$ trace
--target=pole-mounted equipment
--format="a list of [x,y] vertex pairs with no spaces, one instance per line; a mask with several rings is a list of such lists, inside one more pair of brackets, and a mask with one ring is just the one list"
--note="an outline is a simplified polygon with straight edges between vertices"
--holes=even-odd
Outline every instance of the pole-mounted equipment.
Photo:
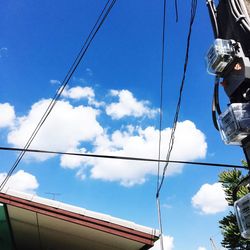
[[[220,0],[216,7],[213,0],[207,0],[207,5],[213,29],[215,40],[213,44],[208,51],[206,59],[207,63],[207,69],[209,73],[215,75],[215,82],[212,111],[213,121],[215,126],[219,131],[224,142],[228,145],[237,145],[242,147],[244,152],[249,170],[250,170],[250,0]],[[234,192],[235,205],[235,209],[237,220],[241,234],[245,239],[250,239],[250,193],[237,201],[237,192],[242,185],[249,184],[250,177],[248,175],[243,182],[239,183]],[[226,110],[221,111],[219,103],[219,85],[223,86],[224,90],[230,101]]]

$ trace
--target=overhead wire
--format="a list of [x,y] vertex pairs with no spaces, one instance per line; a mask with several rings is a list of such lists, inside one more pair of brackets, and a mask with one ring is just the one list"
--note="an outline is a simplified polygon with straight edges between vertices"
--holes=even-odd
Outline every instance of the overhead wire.
[[[171,163],[176,164],[184,164],[215,167],[230,168],[248,169],[248,167],[246,166],[229,164],[225,163],[217,163],[201,162],[191,161],[171,160],[161,159],[145,158],[141,157],[121,156],[116,155],[98,154],[88,153],[70,152],[54,151],[50,150],[34,149],[30,149],[30,148],[25,151],[28,153],[50,154],[59,155],[63,155],[80,157],[99,158],[118,160],[140,161],[151,162]],[[5,151],[22,151],[23,149],[24,148],[8,147],[0,147],[0,150]]]
[[[174,144],[175,138],[175,133],[177,125],[180,110],[182,98],[182,95],[185,81],[187,68],[189,59],[189,53],[191,37],[192,29],[195,18],[197,6],[197,0],[192,0],[191,5],[191,13],[189,27],[188,35],[187,39],[186,52],[184,66],[182,79],[180,88],[179,93],[178,101],[177,103],[176,110],[171,131],[170,139],[169,144],[166,160],[169,161]],[[167,162],[164,167],[160,183],[158,189],[156,193],[156,198],[158,198],[163,184],[164,182],[165,176],[168,166],[168,162]]]
[[[166,0],[163,0],[163,10],[162,27],[161,48],[161,62],[160,83],[160,105],[159,126],[159,135],[158,154],[157,175],[157,191],[159,187],[160,167],[161,161],[160,163],[161,153],[162,129],[163,109],[163,92],[164,80],[164,76],[165,70],[164,72],[165,58],[165,40],[166,20]],[[157,199],[157,207],[158,219],[160,234],[160,240],[161,250],[164,250],[163,233],[162,221],[161,218],[160,201],[161,200]]]
[[116,2],[116,0],[108,0],[102,10],[89,34],[75,60],[66,75],[60,87],[57,91],[55,95],[49,104],[46,110],[43,114],[37,125],[31,135],[23,148],[23,149],[10,169],[7,175],[1,183],[0,187],[0,191],[1,191],[13,173],[24,156],[27,150],[36,136],[42,126],[51,112],[62,93],[72,76],[76,70],[82,59],[86,53],[91,43],[95,37],[97,33],[106,19],[110,12]]
[[[182,94],[184,85],[187,67],[189,55],[189,51],[191,35],[192,27],[194,20],[196,12],[197,2],[197,0],[192,0],[191,7],[191,16],[190,20],[189,31],[187,40],[187,44],[185,60],[184,68],[183,72],[183,76],[180,89],[179,96],[177,104],[176,111],[172,127],[168,150],[166,160],[169,161],[174,144],[174,138],[180,109],[181,103]],[[161,250],[164,250],[163,236],[162,217],[161,212],[160,195],[160,191],[162,187],[164,181],[165,175],[169,162],[166,162],[165,166],[164,166],[162,175],[160,183],[159,180],[160,174],[159,161],[158,163],[158,167],[157,186],[156,197],[157,209],[158,221],[160,230],[161,240]],[[177,1],[175,1],[176,17],[176,21],[178,21],[178,10]],[[165,31],[165,22],[163,26],[164,27],[163,31],[163,35]],[[165,14],[165,9],[164,11],[164,16]],[[164,17],[164,22],[165,20],[165,15]],[[159,142],[161,138],[160,136],[159,140]],[[163,46],[164,48],[164,43]],[[162,99],[162,94],[161,97]]]
[[178,0],[175,0],[175,11],[176,19],[176,23],[177,23],[179,19],[178,8]]

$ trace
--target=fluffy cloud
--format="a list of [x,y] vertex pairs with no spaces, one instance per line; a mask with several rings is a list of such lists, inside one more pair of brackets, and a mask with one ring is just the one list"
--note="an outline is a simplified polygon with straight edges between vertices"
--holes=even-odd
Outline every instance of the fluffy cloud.
[[[145,182],[147,175],[157,175],[157,164],[150,162],[143,162],[94,158],[79,158],[67,156],[63,156],[61,163],[64,167],[80,167],[82,164],[84,167],[91,166],[90,173],[91,178],[109,181],[117,181],[126,186],[132,186],[136,184],[140,184]],[[95,139],[95,147],[92,153],[99,154],[110,154],[118,156],[127,156],[147,158],[157,158],[158,152],[158,145],[159,131],[153,127],[148,127],[144,129],[137,127],[129,126],[125,131],[114,131],[111,135],[103,134]],[[201,131],[197,129],[195,125],[190,121],[178,122],[175,139],[175,145],[172,154],[172,159],[184,160],[188,161],[205,157],[207,145],[205,141],[205,137]],[[162,142],[163,140],[161,156],[163,160],[166,156],[171,129],[168,128],[162,131]],[[182,171],[183,165],[181,164],[169,164],[167,175],[171,175],[179,173]]]
[[118,90],[111,90],[111,95],[119,98],[119,102],[112,103],[106,107],[106,113],[114,119],[120,119],[126,116],[143,117],[141,116],[153,117],[156,115],[157,111],[158,110],[152,109],[151,110],[148,106],[149,103],[146,101],[140,101],[136,100],[136,99],[130,91],[126,90],[116,91]]
[[206,250],[206,248],[204,247],[198,247],[198,250]]
[[[62,155],[60,161],[60,165],[63,167],[73,169],[77,168],[81,165],[87,162],[87,159],[84,157],[79,157],[66,155]],[[69,149],[68,152],[81,153],[86,153],[86,149],[84,148],[82,148],[78,150],[76,149]],[[80,177],[82,175],[79,173],[83,173],[82,169],[77,175]],[[85,177],[85,174],[84,175]]]
[[[163,241],[164,249],[167,250],[173,250],[174,248],[174,238],[170,236],[163,236]],[[154,250],[161,250],[161,243],[159,239],[151,249]]]
[[69,88],[65,88],[62,94],[62,96],[73,99],[77,99],[78,100],[83,98],[92,99],[96,96],[95,95],[94,90],[90,87],[85,87],[77,86],[75,87]]
[[[81,142],[92,141],[97,135],[101,134],[103,130],[102,128],[96,119],[98,114],[97,110],[90,107],[79,106],[75,107],[68,102],[64,101],[58,101],[53,110],[32,143],[31,148],[46,149],[61,151],[66,151],[72,148],[77,148]],[[17,120],[15,127],[12,128],[8,135],[8,142],[18,147],[23,147],[27,141],[50,102],[50,100],[46,99],[38,102],[33,105],[27,116],[19,117]],[[52,156],[37,154],[27,154],[38,160],[44,160]]]
[[95,100],[95,94],[94,90],[90,87],[86,87],[76,86],[77,87],[68,88],[66,87],[63,92],[62,95],[63,97],[72,99],[77,100],[83,99],[87,99],[89,105],[92,105],[97,108],[104,105],[104,103],[103,102],[99,102]]
[[[139,126],[130,125],[125,128],[111,132],[102,128],[97,119],[101,111],[95,108],[88,106],[74,106],[65,100],[59,100],[55,106],[52,112],[31,144],[31,148],[46,149],[57,151],[89,153],[109,155],[138,157],[158,159],[158,150],[159,130],[153,127],[149,127],[143,128]],[[144,183],[149,176],[157,174],[157,163],[153,162],[146,162],[118,160],[99,158],[76,157],[63,155],[60,159],[60,165],[65,168],[77,169],[77,176],[82,179],[88,177],[101,180],[118,182],[122,185],[127,186],[131,186]],[[193,122],[187,120],[182,122],[178,122],[175,137],[175,144],[172,153],[171,159],[175,160],[192,161],[198,159],[204,158],[206,155],[207,146],[204,134],[197,128]],[[15,122],[10,129],[7,138],[9,143],[17,147],[24,147],[27,141],[50,102],[50,99],[44,99],[33,104],[27,115],[15,118]],[[162,137],[161,158],[165,159],[167,153],[171,130],[171,128],[165,128],[162,132]],[[25,157],[29,160],[45,161],[54,155],[45,154],[27,153]],[[182,172],[184,164],[169,164],[168,168],[167,175],[174,175]],[[94,93],[90,90],[86,97],[94,98]],[[69,88],[67,93],[74,93]],[[144,106],[140,106],[147,110],[151,111]],[[123,92],[130,93],[133,99],[132,94],[128,91]],[[121,94],[123,91],[116,92]]]
[[[19,171],[12,175],[9,179],[4,188],[4,190],[9,189],[9,188],[24,192],[29,193],[34,193],[36,189],[37,189],[39,185],[37,180],[35,176],[31,174],[26,172],[23,170],[19,170]],[[0,173],[0,182],[2,182],[5,178],[7,175],[7,173]]]
[[8,103],[5,103],[1,104],[0,102],[0,128],[9,127],[13,125],[14,124],[15,114],[14,107],[12,106]]
[[206,184],[202,185],[198,192],[192,197],[192,204],[195,208],[199,209],[202,213],[207,214],[216,214],[216,213],[225,211],[227,208],[227,201],[226,203],[224,192],[220,183],[216,183],[212,184]]

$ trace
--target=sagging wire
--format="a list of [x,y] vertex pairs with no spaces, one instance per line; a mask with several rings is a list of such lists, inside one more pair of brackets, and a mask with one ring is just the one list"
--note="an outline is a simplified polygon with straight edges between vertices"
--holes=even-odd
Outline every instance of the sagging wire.
[[[219,127],[217,121],[217,114],[220,115],[221,113],[221,111],[219,101],[219,83],[220,79],[219,76],[215,76],[214,85],[213,97],[212,102],[212,120],[215,128],[219,131]],[[213,0],[207,0],[206,2],[209,12],[210,18],[212,25],[214,36],[215,38],[219,38],[220,32],[219,34],[219,30],[217,18],[217,11]]]
[[[194,23],[197,6],[197,0],[192,0],[191,5],[191,15],[190,19],[189,30],[187,40],[186,53],[184,67],[182,80],[176,110],[172,128],[171,133],[168,151],[167,154],[166,160],[169,161],[174,144],[175,137],[175,133],[178,120],[180,108],[181,106],[182,94],[184,86],[189,56],[189,52],[191,36],[193,23]],[[162,219],[161,212],[160,197],[160,193],[162,186],[164,182],[165,176],[168,166],[168,161],[164,166],[161,180],[159,181],[160,172],[159,169],[159,164],[158,167],[157,187],[156,196],[158,217],[158,220],[160,229],[161,239],[161,250],[164,250],[163,239]]]
[[[160,175],[160,167],[161,161],[160,163],[161,155],[161,149],[162,129],[163,109],[163,94],[164,76],[165,70],[164,72],[165,52],[165,41],[166,21],[166,0],[163,0],[163,9],[162,30],[162,35],[161,42],[162,40],[161,47],[161,64],[160,85],[160,106],[159,127],[159,136],[158,153],[157,174],[157,191],[159,187]],[[160,240],[161,250],[164,250],[163,234],[163,230],[161,218],[160,203],[160,201],[159,196],[156,201],[157,203],[157,211],[158,219],[160,234]]]
[[214,90],[212,104],[212,117],[213,123],[215,128],[219,131],[219,128],[217,120],[217,114],[220,115],[221,113],[221,111],[219,101],[219,88],[220,78],[217,76],[215,77]]
[[215,38],[218,38],[219,36],[219,31],[217,19],[217,11],[213,0],[207,0],[206,2],[209,12],[210,19],[211,21],[214,34]]
[[[187,40],[186,51],[184,67],[183,71],[183,75],[179,93],[179,96],[176,108],[176,110],[173,122],[169,144],[168,150],[166,158],[168,160],[170,159],[171,153],[174,145],[175,135],[179,114],[181,105],[182,97],[183,90],[185,81],[187,68],[188,64],[189,54],[190,44],[192,29],[195,18],[197,7],[197,0],[192,0],[191,5],[191,15],[190,19],[189,30]],[[160,192],[163,184],[164,182],[166,172],[168,167],[168,162],[164,167],[162,177],[155,197],[159,197]]]
[[1,183],[0,187],[0,191],[2,190],[17,167],[20,162],[24,156],[26,152],[29,147],[47,118],[56,104],[62,93],[72,76],[76,70],[82,59],[86,53],[91,43],[104,22],[116,2],[116,0],[108,0],[101,12],[98,18],[90,32],[75,60],[74,62],[67,73],[60,87],[57,91],[46,110],[42,116],[36,127],[29,138],[23,149],[10,169],[7,174],[7,175]]

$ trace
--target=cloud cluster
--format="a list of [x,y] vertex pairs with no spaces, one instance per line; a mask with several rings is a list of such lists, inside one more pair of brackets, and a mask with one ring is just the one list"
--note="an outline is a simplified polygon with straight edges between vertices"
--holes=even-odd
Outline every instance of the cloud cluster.
[[[72,148],[77,148],[82,141],[88,142],[92,141],[95,137],[103,132],[103,129],[96,119],[99,113],[97,110],[90,107],[78,106],[74,107],[68,101],[58,101],[53,110],[37,135],[31,145],[32,148],[47,149],[58,151],[66,151]],[[18,147],[23,147],[38,123],[42,115],[50,103],[50,99],[45,99],[33,104],[28,114],[17,119],[16,124],[11,130],[8,135],[8,143]],[[30,156],[38,160],[45,160],[53,156],[46,155],[29,154]]]
[[[65,89],[64,97],[70,99],[78,99],[85,98],[89,101],[87,105],[73,105],[70,101],[66,99],[58,101],[53,110],[32,143],[31,148],[59,151],[89,153],[120,156],[126,156],[157,159],[158,153],[159,130],[151,126],[138,126],[135,122],[118,130],[106,129],[108,116],[106,120],[100,119],[105,125],[99,122],[99,117],[106,111],[109,116],[114,119],[119,119],[129,115],[134,117],[143,116],[153,117],[157,109],[150,109],[147,101],[138,101],[129,90],[125,90],[117,91],[113,89],[112,94],[119,97],[119,103],[106,103],[104,109],[91,106],[89,103],[97,103],[93,89],[89,87],[78,87]],[[64,155],[60,157],[60,163],[62,167],[77,170],[77,176],[82,179],[88,177],[108,181],[114,181],[126,186],[131,186],[144,183],[149,176],[157,174],[157,164],[152,162],[131,161],[96,158],[76,157]],[[186,120],[177,124],[175,139],[175,144],[172,153],[171,159],[176,160],[191,161],[205,157],[207,148],[206,140],[204,134],[197,128],[193,122]],[[9,115],[13,111],[8,120],[5,124],[12,124],[9,130],[7,137],[8,143],[18,147],[23,147],[27,141],[50,102],[50,99],[43,99],[33,104],[27,114],[23,116],[15,118],[14,108],[9,105],[3,106],[8,109]],[[166,128],[162,130],[162,145],[161,158],[165,159],[167,153],[171,130],[171,128]],[[27,153],[26,159],[30,160],[43,161],[55,156],[44,154]],[[183,164],[169,164],[167,175],[174,175],[182,172]]]
[[[26,172],[23,170],[19,170],[19,171],[12,175],[6,184],[4,188],[4,190],[9,189],[14,189],[22,192],[31,193],[35,193],[35,190],[38,188],[39,184],[35,176],[31,174]],[[8,173],[0,173],[0,184],[6,178],[7,174]]]
[[[171,236],[163,236],[163,241],[164,249],[167,250],[173,250],[174,248],[174,238]],[[159,239],[151,249],[154,250],[161,250],[161,243]]]
[[90,87],[86,87],[76,86],[77,87],[68,88],[66,87],[63,92],[62,95],[64,97],[70,98],[72,99],[76,99],[78,100],[84,98],[89,99],[93,99],[95,96],[94,90]]
[[214,214],[225,211],[227,209],[228,205],[225,199],[225,195],[221,185],[220,183],[215,183],[213,184],[206,184],[202,185],[198,192],[192,197],[192,205],[204,214]]
[[0,102],[0,128],[10,127],[14,125],[15,115],[14,107],[12,106],[8,103],[5,103],[1,104]]
[[[158,147],[159,131],[153,127],[149,127],[145,128],[129,126],[125,131],[116,130],[110,135],[104,134],[97,136],[94,145],[95,145],[93,153],[98,154],[106,154],[118,156],[126,156],[157,159],[158,153]],[[144,183],[148,175],[157,175],[157,164],[150,162],[142,162],[96,158],[91,158],[87,159],[68,156],[63,156],[60,163],[65,167],[79,167],[82,165],[91,167],[90,174],[91,178],[109,181],[117,181],[126,186],[131,186]],[[172,159],[184,160],[189,161],[199,158],[205,158],[207,146],[204,134],[196,128],[194,124],[190,121],[178,122],[175,139],[175,145],[172,154]],[[162,131],[163,142],[162,147],[161,158],[164,159],[168,148],[168,143],[170,136],[171,128],[167,128]],[[182,172],[183,164],[169,164],[167,175],[172,175]]]
[[106,105],[102,102],[100,102],[96,101],[95,97],[95,93],[93,89],[94,88],[88,87],[87,87],[78,86],[70,88],[66,87],[62,93],[62,96],[69,99],[77,100],[86,99],[88,103],[88,105],[93,106],[97,108],[102,107],[100,106]]
[[146,101],[138,101],[129,90],[120,90],[122,91],[115,90],[111,90],[111,95],[115,97],[118,97],[118,102],[110,103],[112,104],[107,105],[106,109],[106,113],[114,119],[120,119],[124,117],[129,116],[139,117],[146,116],[150,118],[154,117],[157,113],[157,109],[151,109],[147,106],[150,104]]

